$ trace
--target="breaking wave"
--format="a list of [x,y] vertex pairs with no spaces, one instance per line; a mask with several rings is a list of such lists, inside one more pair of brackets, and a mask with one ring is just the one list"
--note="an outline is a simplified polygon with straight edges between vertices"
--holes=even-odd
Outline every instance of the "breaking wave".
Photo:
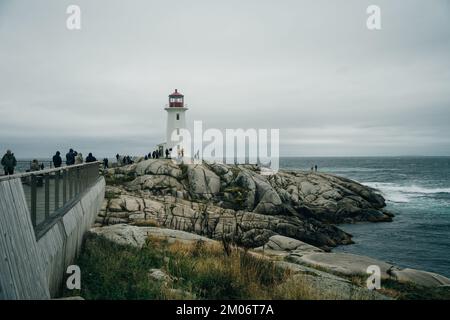
[[428,195],[450,193],[450,188],[428,188],[420,186],[414,185],[406,185],[406,186],[393,183],[371,182],[362,183],[369,187],[379,190],[388,201],[397,202],[410,202],[412,198],[416,197],[420,197]]

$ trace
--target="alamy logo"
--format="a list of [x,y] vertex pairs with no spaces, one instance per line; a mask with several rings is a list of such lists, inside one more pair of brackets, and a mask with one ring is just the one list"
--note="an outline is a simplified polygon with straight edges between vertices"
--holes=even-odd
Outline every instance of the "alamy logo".
[[375,5],[370,5],[367,9],[366,11],[369,16],[366,21],[366,25],[369,30],[381,30],[381,10],[379,6]]
[[370,265],[369,267],[368,265],[366,272],[371,275],[368,278],[366,283],[369,290],[377,290],[381,289],[381,271],[379,266],[375,265]]
[[184,161],[183,162],[199,164],[204,160],[217,163],[236,164],[252,164],[260,166],[262,174],[268,175],[275,174],[279,169],[279,129],[225,129],[225,136],[221,130],[212,128],[203,131],[203,125],[202,121],[194,121],[194,130],[192,136],[190,131],[186,129],[181,129],[173,131],[171,137],[171,141],[174,146],[171,152],[171,158]]
[[69,275],[67,279],[66,284],[67,289],[72,290],[80,290],[81,288],[81,271],[79,266],[75,265],[71,265],[67,267],[66,273],[69,274]]
[[69,15],[66,21],[66,26],[68,30],[80,30],[81,28],[81,8],[77,5],[71,5],[67,7],[66,12]]

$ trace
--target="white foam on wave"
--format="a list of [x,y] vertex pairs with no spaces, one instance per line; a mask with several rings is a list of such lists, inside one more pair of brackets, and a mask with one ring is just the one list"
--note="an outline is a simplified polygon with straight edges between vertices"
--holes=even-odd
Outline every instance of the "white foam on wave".
[[362,184],[378,190],[379,190],[386,199],[386,200],[394,202],[410,202],[411,198],[434,194],[445,193],[450,193],[450,188],[427,188],[415,185],[408,185],[406,186],[393,183],[371,182],[366,182]]

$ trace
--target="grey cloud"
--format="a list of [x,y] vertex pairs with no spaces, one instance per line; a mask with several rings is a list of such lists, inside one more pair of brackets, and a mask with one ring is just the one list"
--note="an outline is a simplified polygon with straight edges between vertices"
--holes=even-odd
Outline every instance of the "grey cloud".
[[[142,153],[164,139],[165,113],[163,109],[170,91],[177,87],[184,93],[189,106],[188,121],[203,120],[206,127],[231,128],[280,128],[282,155],[383,155],[426,154],[449,155],[450,78],[450,6],[448,1],[376,0],[382,11],[383,30],[372,33],[365,28],[366,7],[374,1],[357,0],[347,1],[255,1],[116,1],[50,1],[3,0],[0,4],[0,149],[11,148],[24,157],[49,155],[57,148],[85,148],[104,155],[112,155],[117,152]],[[83,28],[78,32],[70,32],[65,28],[66,6],[75,3],[81,5]]]

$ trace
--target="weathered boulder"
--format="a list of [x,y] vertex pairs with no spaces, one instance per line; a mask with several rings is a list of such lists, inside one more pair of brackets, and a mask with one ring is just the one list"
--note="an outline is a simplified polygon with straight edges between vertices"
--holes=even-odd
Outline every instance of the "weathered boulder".
[[219,163],[213,163],[209,165],[210,169],[218,176],[219,176],[221,180],[223,180],[225,186],[229,184],[233,181],[234,177],[234,174],[230,167],[226,165]]
[[138,177],[127,185],[127,189],[131,191],[136,190],[161,190],[180,191],[184,190],[184,187],[178,180],[171,176],[165,175],[143,175]]
[[138,176],[141,175],[151,174],[156,175],[166,175],[170,176],[174,178],[178,178],[182,176],[182,171],[177,164],[167,159],[150,159],[141,162],[136,165],[134,170]]
[[253,250],[259,251],[263,251],[268,254],[282,256],[286,256],[290,254],[299,256],[313,252],[324,252],[321,249],[310,245],[302,241],[295,239],[279,235],[275,235],[270,237],[266,244],[261,247],[256,248]]
[[[307,294],[308,299],[333,300],[388,300],[390,299],[374,290],[372,291],[362,287],[354,285],[348,280],[330,273],[318,270],[313,268],[284,261],[276,261],[275,264],[283,269],[287,269],[294,274],[287,282],[281,284],[280,286],[283,287],[289,286],[290,288],[300,286],[308,291]],[[289,291],[289,287],[284,289]]]
[[204,198],[209,199],[215,196],[220,190],[221,185],[220,182],[220,178],[215,173],[204,166],[198,165],[187,165],[187,176],[188,180],[189,190],[192,194],[199,198]]
[[389,272],[391,277],[398,281],[405,282],[412,282],[419,285],[428,287],[450,286],[450,279],[438,274],[430,272],[408,268],[401,269],[394,267]]
[[431,287],[446,286],[450,285],[450,279],[438,274],[424,271],[407,268],[403,269],[388,263],[368,257],[346,253],[311,253],[301,256],[297,256],[293,254],[289,255],[289,259],[298,263],[322,268],[331,272],[348,275],[348,276],[357,275],[368,275],[367,270],[369,266],[379,266],[381,273],[381,278],[386,279],[393,279],[399,281],[408,282],[427,287]]
[[381,276],[385,278],[389,278],[388,271],[392,265],[385,262],[364,256],[346,253],[310,253],[302,256],[290,255],[288,259],[295,261],[295,262],[312,266],[318,266],[326,270],[337,273],[344,274],[349,276],[354,275],[367,275],[367,268],[370,266],[375,265],[379,267],[381,272]]
[[170,243],[177,241],[185,243],[190,243],[198,241],[204,241],[208,243],[214,243],[214,241],[208,238],[200,236],[196,234],[186,232],[177,230],[153,227],[139,227],[126,224],[117,224],[115,225],[97,228],[93,228],[89,231],[94,234],[102,236],[113,242],[124,245],[129,245],[137,247],[142,247],[146,242],[149,237],[155,237],[165,239]]

